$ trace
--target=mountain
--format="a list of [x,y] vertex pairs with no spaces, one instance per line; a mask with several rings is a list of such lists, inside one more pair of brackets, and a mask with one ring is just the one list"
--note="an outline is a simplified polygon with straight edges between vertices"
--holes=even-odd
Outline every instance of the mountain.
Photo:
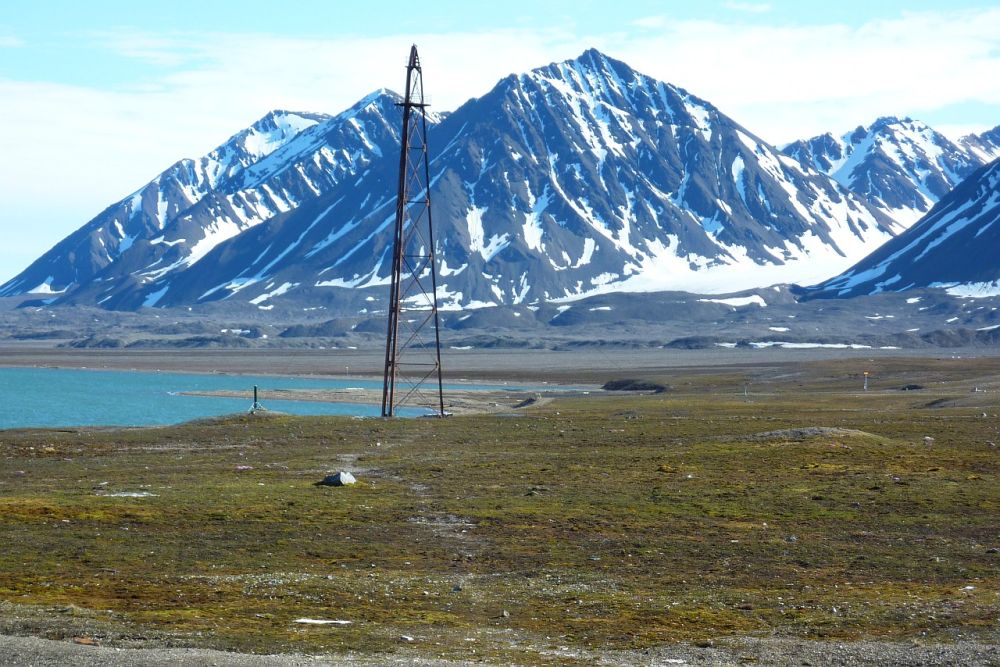
[[156,294],[155,286],[201,260],[215,246],[327,192],[362,171],[398,145],[395,104],[401,99],[391,91],[378,90],[337,116],[274,111],[199,160],[182,160],[138,191],[116,203],[33,263],[27,270],[0,288],[0,296],[26,291],[62,294],[76,303],[96,303],[115,309],[123,294]]
[[[680,88],[647,77],[592,49],[577,58],[504,78],[489,92],[430,125],[432,195],[442,307],[453,309],[493,305],[532,304],[615,291],[677,290],[725,292],[782,282],[815,280],[840,271],[891,237],[901,227],[825,175],[782,154],[709,103]],[[363,143],[369,151],[343,166],[344,177],[310,197],[290,196],[280,176],[292,174],[316,152],[295,148],[337,122],[346,132],[357,125],[338,116],[305,130],[267,160],[266,179],[246,177],[215,191],[194,211],[182,211],[170,231],[132,248],[90,281],[64,293],[56,301],[128,309],[144,306],[185,306],[227,299],[269,309],[276,304],[356,312],[383,309],[398,165],[397,120],[378,110],[375,123],[386,132]],[[247,192],[267,201],[267,213],[214,231],[226,217],[228,198]],[[213,243],[189,247],[200,229]],[[5,286],[8,294],[33,282],[25,280]]]
[[844,273],[805,290],[806,298],[840,298],[891,291],[897,292],[919,287],[942,287],[956,295],[1000,295],[1000,261],[996,252],[1000,245],[1000,159],[978,170],[935,205],[931,212],[903,234],[893,239]]
[[967,145],[956,144],[924,123],[908,118],[882,117],[868,127],[860,126],[853,131],[838,137],[829,133],[790,144],[783,149],[784,153],[830,176],[846,187],[865,198],[882,212],[907,228],[926,214],[936,202],[975,170],[987,162],[988,141],[973,136],[965,139],[985,142],[979,152],[971,151]]
[[959,144],[967,151],[981,160],[984,164],[1000,158],[1000,126],[998,126],[979,135],[973,134],[967,135],[959,140]]
[[199,203],[210,193],[278,149],[303,130],[327,119],[322,115],[273,111],[199,160],[184,159],[171,166],[142,188],[109,207],[47,252],[11,281],[0,287],[0,297],[27,292],[60,294],[88,283],[103,269],[117,260],[137,242],[149,242],[161,235],[182,212]]

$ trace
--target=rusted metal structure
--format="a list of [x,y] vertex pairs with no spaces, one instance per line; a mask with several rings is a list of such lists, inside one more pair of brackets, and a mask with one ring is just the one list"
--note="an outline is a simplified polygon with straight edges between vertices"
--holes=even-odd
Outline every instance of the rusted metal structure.
[[438,306],[436,296],[436,264],[431,206],[426,113],[421,67],[416,46],[412,45],[407,66],[405,99],[400,105],[403,113],[397,201],[395,221],[382,405],[382,417],[393,417],[397,407],[405,403],[432,408],[440,417],[445,415],[443,397]]

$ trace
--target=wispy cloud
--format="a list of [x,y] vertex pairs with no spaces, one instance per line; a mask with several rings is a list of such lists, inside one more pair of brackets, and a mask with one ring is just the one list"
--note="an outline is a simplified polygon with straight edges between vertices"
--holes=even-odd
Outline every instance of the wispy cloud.
[[745,2],[732,1],[724,3],[724,7],[735,11],[760,14],[769,12],[772,10],[772,6],[768,3],[757,3]]
[[664,27],[667,23],[667,18],[664,16],[648,16],[636,20],[632,22],[633,26],[644,29],[655,29]]
[[15,48],[24,46],[24,42],[20,38],[10,35],[0,35],[0,48]]

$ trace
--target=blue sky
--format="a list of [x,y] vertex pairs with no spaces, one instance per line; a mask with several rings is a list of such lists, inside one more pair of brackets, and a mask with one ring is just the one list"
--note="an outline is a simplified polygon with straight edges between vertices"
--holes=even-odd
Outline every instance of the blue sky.
[[837,2],[728,0],[688,2],[558,0],[489,2],[427,1],[417,10],[412,2],[191,1],[4,0],[0,6],[0,135],[5,157],[0,163],[0,281],[5,280],[108,205],[132,192],[179,158],[200,156],[274,107],[336,113],[378,87],[398,88],[409,43],[420,45],[428,93],[439,111],[485,93],[502,75],[573,57],[592,45],[650,75],[681,86],[706,99],[762,137],[777,144],[827,131],[841,133],[881,115],[912,115],[953,136],[1000,125],[1000,7],[996,1],[841,0]]

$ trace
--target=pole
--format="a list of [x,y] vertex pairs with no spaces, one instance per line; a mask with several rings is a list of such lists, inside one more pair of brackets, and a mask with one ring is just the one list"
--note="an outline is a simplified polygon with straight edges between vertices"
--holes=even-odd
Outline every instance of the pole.
[[[382,404],[382,417],[395,416],[396,407],[412,397],[420,398],[422,391],[436,379],[435,412],[444,417],[443,390],[440,351],[439,319],[436,295],[436,262],[431,205],[426,110],[423,91],[422,72],[416,45],[412,45],[407,66],[405,98],[402,104],[402,124],[395,222],[392,243],[390,293],[387,312],[387,327]],[[429,273],[430,286],[424,286]],[[426,330],[433,327],[433,338]]]

